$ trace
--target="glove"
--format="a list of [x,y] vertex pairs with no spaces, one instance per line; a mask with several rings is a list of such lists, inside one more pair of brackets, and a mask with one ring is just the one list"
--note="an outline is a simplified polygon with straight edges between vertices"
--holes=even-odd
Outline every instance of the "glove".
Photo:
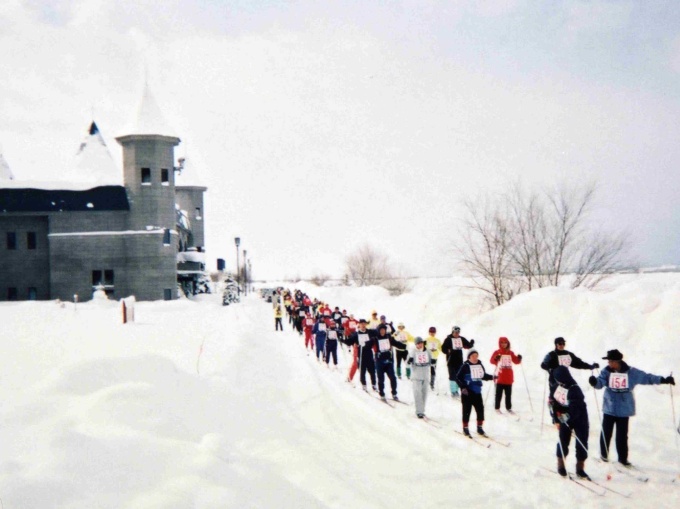
[[461,390],[461,392],[462,394],[467,396],[468,394],[468,389],[465,388]]
[[493,376],[489,374],[485,374],[483,378],[483,380],[488,381],[490,381],[494,379],[494,377]]
[[500,361],[501,359],[501,355],[499,354],[495,356],[495,359],[496,361]]
[[473,339],[470,340],[470,345],[471,347],[474,346],[475,340]]
[[412,365],[414,361],[413,362],[413,358],[409,358],[407,362],[407,364]]
[[558,413],[557,416],[558,421],[564,424],[565,424],[568,422],[569,418],[570,417],[568,413]]
[[520,354],[518,354],[517,357],[521,362],[522,359],[522,355]]
[[599,363],[594,363],[592,364],[591,364],[590,368],[591,370],[595,369],[599,369]]
[[589,384],[593,387],[595,387],[597,383],[597,378],[594,376],[590,376],[588,380]]
[[669,376],[667,377],[662,379],[660,383],[662,384],[666,384],[675,385],[675,382],[673,376]]

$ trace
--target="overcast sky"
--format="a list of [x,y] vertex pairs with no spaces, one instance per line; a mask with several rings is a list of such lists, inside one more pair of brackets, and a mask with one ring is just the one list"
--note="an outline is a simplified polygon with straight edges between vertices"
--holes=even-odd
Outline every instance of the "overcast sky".
[[121,150],[115,141],[136,111],[146,74],[152,93],[182,140],[177,155],[185,154],[209,189],[206,198],[206,242],[212,269],[215,257],[224,257],[229,267],[235,262],[234,236],[240,236],[258,277],[308,276],[323,272],[340,276],[345,256],[365,241],[384,251],[409,274],[443,276],[454,269],[451,247],[455,240],[462,199],[501,189],[508,179],[520,178],[528,186],[596,180],[600,185],[595,216],[599,225],[629,231],[637,260],[643,265],[680,264],[680,7],[678,1],[483,1],[479,0],[439,1],[190,1],[4,0],[0,4],[0,146],[17,179],[50,179],[69,165],[93,117],[118,161]]

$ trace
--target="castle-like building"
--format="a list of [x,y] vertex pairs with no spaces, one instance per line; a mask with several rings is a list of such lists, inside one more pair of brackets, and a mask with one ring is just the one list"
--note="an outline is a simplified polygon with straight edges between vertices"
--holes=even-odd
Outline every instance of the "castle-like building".
[[203,194],[208,189],[192,178],[185,160],[176,161],[174,151],[180,140],[167,125],[156,103],[146,87],[135,121],[125,134],[116,138],[122,149],[122,173],[113,160],[95,123],[91,124],[70,173],[65,172],[70,181],[51,182],[17,181],[0,152],[0,300],[74,300],[90,300],[95,288],[103,288],[109,297],[117,299],[133,295],[139,300],[177,299],[179,286],[189,291],[195,287],[205,270]]

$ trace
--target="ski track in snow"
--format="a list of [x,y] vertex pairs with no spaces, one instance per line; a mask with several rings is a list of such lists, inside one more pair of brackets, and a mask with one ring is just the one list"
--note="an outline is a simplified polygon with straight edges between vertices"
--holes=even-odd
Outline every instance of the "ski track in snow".
[[[622,492],[633,492],[630,500],[611,493],[599,498],[540,470],[554,467],[556,431],[540,424],[544,374],[537,365],[550,347],[550,336],[532,341],[510,337],[516,351],[524,354],[534,412],[532,416],[521,369],[516,367],[513,400],[520,422],[493,414],[493,394],[487,399],[485,429],[494,438],[512,443],[509,447],[481,448],[451,430],[460,430],[460,402],[447,396],[446,366],[439,361],[437,384],[438,396],[430,392],[425,413],[442,425],[439,429],[416,419],[410,381],[398,379],[398,394],[406,404],[391,408],[363,392],[355,375],[356,388],[345,382],[349,353],[338,347],[339,368],[335,372],[306,354],[302,339],[284,319],[285,332],[274,332],[271,305],[254,296],[228,308],[219,305],[217,296],[204,296],[197,302],[137,303],[138,323],[122,326],[117,303],[56,306],[54,302],[0,305],[5,332],[5,366],[0,375],[2,396],[0,438],[0,497],[5,508],[210,508],[243,507],[422,508],[464,505],[479,507],[571,507],[582,505],[605,507],[678,507],[680,484],[670,482],[678,472],[678,450],[671,432],[667,386],[637,388],[638,414],[630,423],[631,460],[643,466],[651,480],[643,484],[593,460],[586,464],[592,478]],[[586,313],[585,300],[608,323],[624,306],[615,294],[634,296],[634,291],[619,290],[601,297],[546,292],[549,301],[568,315],[570,301],[577,313]],[[585,392],[591,420],[590,446],[596,455],[599,426],[593,392],[587,384],[588,371],[576,371],[575,377]],[[678,291],[666,290],[663,300],[646,307],[639,315],[669,317],[667,301],[678,302]],[[540,316],[541,310],[532,311],[529,295],[510,303],[522,322]],[[505,306],[477,319],[491,328],[509,312]],[[484,364],[493,349],[493,338],[477,342]],[[624,334],[641,329],[638,315],[626,320]],[[590,347],[568,344],[583,359],[592,359]],[[200,373],[196,372],[198,352],[202,343]],[[653,371],[638,358],[631,364]],[[573,470],[573,443],[567,466]],[[384,305],[398,307],[394,300],[384,299]],[[661,323],[651,322],[646,327],[661,329]],[[587,315],[582,320],[594,324],[595,317]]]

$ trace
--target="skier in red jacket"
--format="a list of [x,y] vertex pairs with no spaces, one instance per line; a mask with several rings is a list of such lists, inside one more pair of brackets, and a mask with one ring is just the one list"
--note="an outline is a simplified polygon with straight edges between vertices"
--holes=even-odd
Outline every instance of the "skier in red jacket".
[[496,365],[496,372],[494,378],[496,386],[495,399],[495,408],[497,413],[501,413],[500,406],[503,393],[505,392],[505,405],[508,413],[513,414],[511,397],[514,378],[512,364],[519,364],[522,359],[522,355],[516,355],[510,348],[510,343],[507,337],[500,337],[498,341],[499,349],[493,353],[490,360],[491,364]]

